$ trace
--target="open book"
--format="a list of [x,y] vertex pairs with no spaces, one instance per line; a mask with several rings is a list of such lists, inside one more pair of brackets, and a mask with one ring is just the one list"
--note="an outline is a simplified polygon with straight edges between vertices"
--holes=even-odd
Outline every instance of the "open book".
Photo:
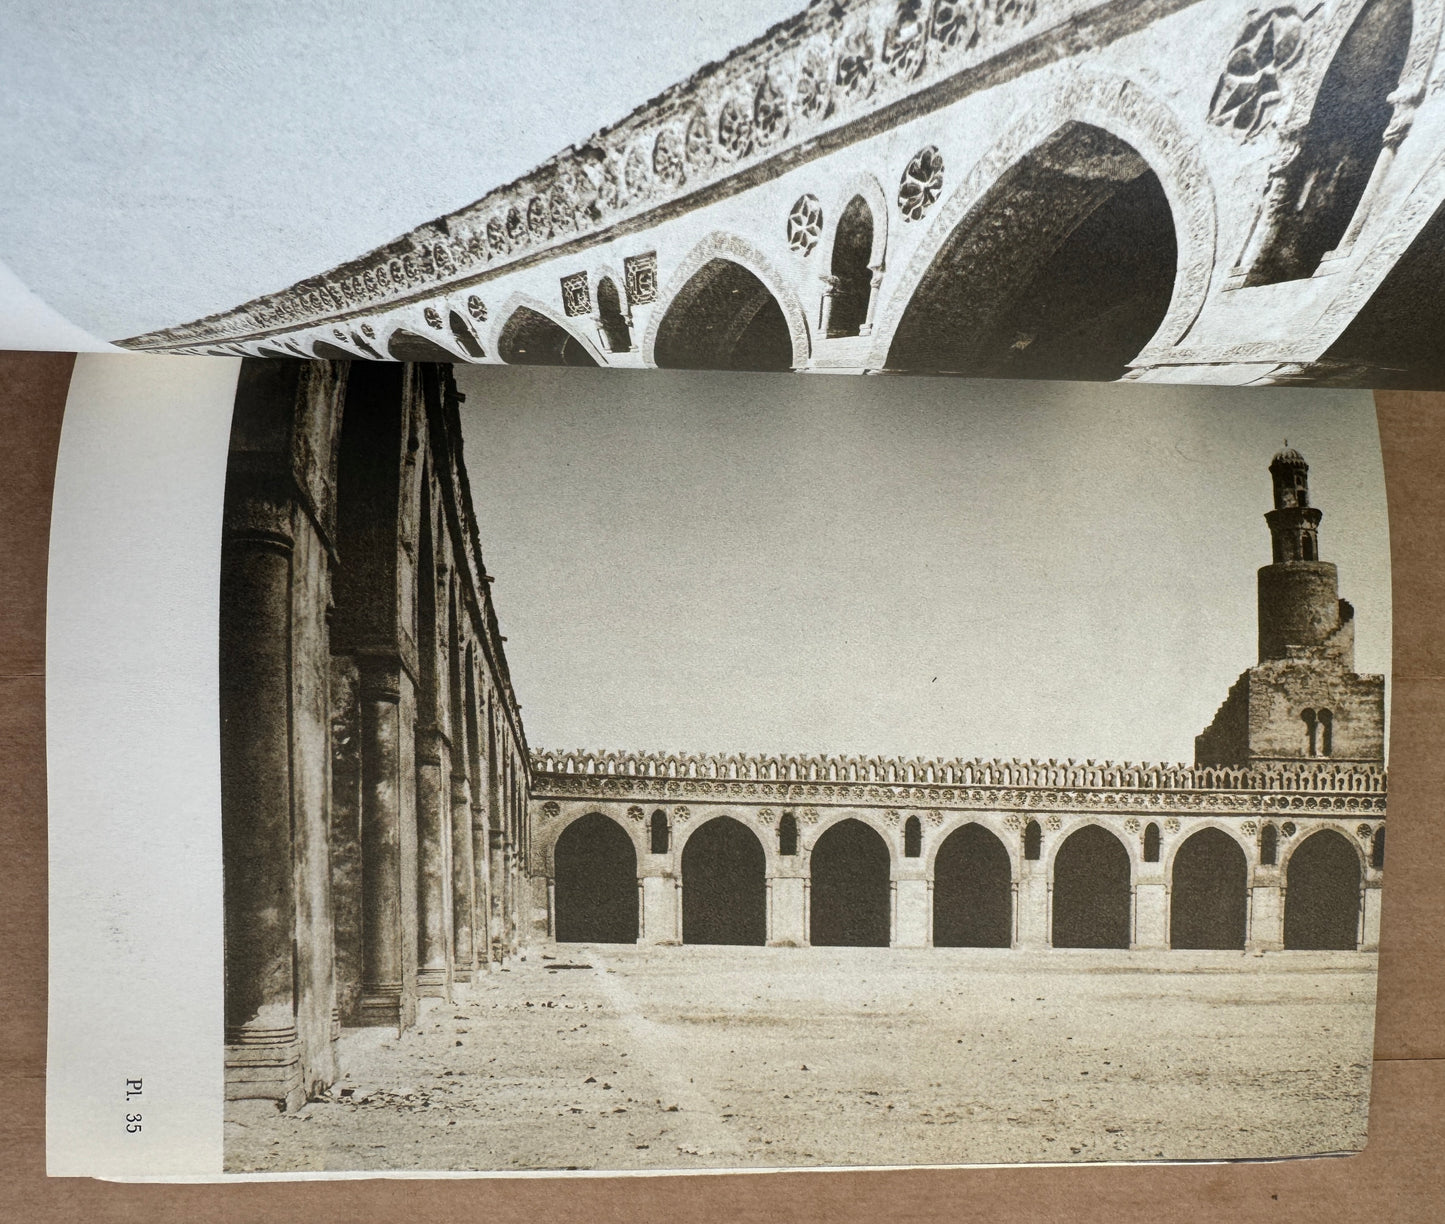
[[[77,361],[56,482],[48,663],[52,873],[51,1171],[125,1178],[726,1169],[1264,1158],[1359,1151],[1365,1138],[1385,833],[1390,587],[1383,477],[1370,388],[1442,386],[1440,102],[1432,82],[1442,13],[1398,0],[1247,9],[1235,3],[855,2],[813,5],[735,50],[751,14],[666,13],[637,109],[480,198],[375,246],[378,216],[446,198],[456,164],[429,165],[370,210],[312,178],[308,207],[346,212],[346,232],[242,253],[248,221],[226,208],[227,259],[176,256],[215,234],[170,227],[159,188],[133,247],[42,270],[13,245],[29,214],[11,214],[7,326],[15,346],[132,349]],[[515,81],[489,138],[538,139]],[[962,375],[954,378],[783,379],[783,371]],[[486,97],[456,103],[442,137],[462,141]],[[582,28],[559,35],[558,70],[595,49]],[[379,16],[356,55],[398,58]]]

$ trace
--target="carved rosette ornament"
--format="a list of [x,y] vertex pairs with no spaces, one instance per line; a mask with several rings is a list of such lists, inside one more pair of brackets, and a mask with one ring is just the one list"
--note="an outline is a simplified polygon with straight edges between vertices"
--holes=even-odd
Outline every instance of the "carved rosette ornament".
[[900,812],[894,809],[885,809],[882,814],[884,820],[889,823],[896,824],[900,823],[901,817]]
[[942,190],[944,165],[942,156],[937,147],[930,145],[916,153],[903,172],[898,193],[898,204],[904,219],[910,221],[919,220],[938,199]]
[[794,86],[794,103],[797,113],[806,120],[816,120],[824,118],[831,111],[832,67],[826,44],[815,44],[807,49],[800,59]]
[[928,15],[924,0],[900,0],[896,8],[894,18],[884,36],[880,56],[881,61],[893,76],[901,80],[909,80],[918,74],[925,60],[928,28]]
[[478,322],[484,322],[487,318],[487,309],[484,303],[476,294],[469,296],[466,303],[469,314]]
[[685,155],[687,163],[695,172],[705,173],[716,163],[716,153],[714,149],[707,113],[700,106],[693,113],[687,124],[684,140]]
[[335,338],[339,341],[345,342],[348,338],[344,332],[339,328],[333,328],[332,333]]
[[1373,833],[1370,825],[1362,823],[1356,829],[1357,836],[1362,840],[1368,840]]
[[636,805],[632,805],[627,808],[627,816],[634,821],[639,822],[643,819],[645,814],[643,808]]
[[690,819],[690,809],[686,806],[676,806],[673,811],[673,820],[677,823],[684,823]]
[[564,276],[560,281],[562,299],[565,314],[569,317],[585,316],[591,313],[592,308],[587,273],[583,271]]
[[1165,828],[1168,833],[1175,834],[1179,832],[1181,826],[1180,821],[1176,818],[1170,818],[1165,821]]
[[719,112],[717,124],[717,143],[720,153],[729,160],[736,160],[745,156],[752,151],[754,139],[753,119],[748,107],[735,98],[729,98],[723,104]]
[[763,823],[770,826],[774,823],[775,816],[774,812],[769,808],[762,808],[757,814],[759,820]]
[[765,72],[754,96],[753,125],[757,142],[761,145],[768,145],[786,136],[789,126],[789,111],[787,98],[775,85],[769,75]]
[[1252,837],[1256,835],[1258,827],[1255,821],[1246,821],[1241,823],[1241,830],[1244,835]]
[[686,181],[686,165],[684,141],[673,127],[665,127],[657,134],[652,153],[652,169],[657,181],[666,185],[679,186]]
[[1138,820],[1131,817],[1124,822],[1125,831],[1131,834],[1137,834],[1140,828],[1140,824]]
[[805,807],[800,810],[800,816],[803,822],[810,825],[816,824],[818,819],[818,813],[815,807]]
[[1296,825],[1291,821],[1285,821],[1280,827],[1280,831],[1283,837],[1288,838],[1292,837],[1296,831]]
[[549,820],[555,820],[560,814],[560,805],[555,801],[548,801],[542,805],[542,812],[545,818]]
[[650,158],[646,150],[638,143],[632,147],[628,153],[623,167],[623,182],[629,198],[640,198],[647,194],[651,186]]
[[937,809],[931,809],[926,812],[926,817],[929,824],[935,827],[940,826],[943,821],[943,812]]
[[805,194],[796,201],[789,213],[786,224],[786,234],[789,248],[806,256],[812,252],[820,238],[823,227],[823,211],[819,200],[815,195]]
[[932,16],[932,35],[935,41],[948,50],[970,50],[978,43],[983,15],[982,5],[976,0],[936,0]]
[[1251,14],[1229,55],[1212,97],[1208,113],[1208,122],[1228,129],[1232,135],[1243,141],[1251,140],[1267,127],[1287,97],[1282,75],[1302,58],[1305,47],[1304,18],[1292,4]]
[[1021,828],[1022,822],[1018,814],[1014,813],[1009,813],[1004,818],[1003,822],[1006,829],[1016,832]]
[[442,329],[443,323],[439,312],[435,307],[427,306],[424,310],[423,314],[426,322],[429,326],[435,329]]
[[1062,826],[1062,819],[1059,815],[1055,814],[1049,816],[1046,821],[1048,829],[1052,832],[1056,832],[1060,830]]
[[834,80],[839,91],[848,97],[860,97],[870,93],[873,81],[872,72],[873,50],[865,28],[856,28],[841,40]]

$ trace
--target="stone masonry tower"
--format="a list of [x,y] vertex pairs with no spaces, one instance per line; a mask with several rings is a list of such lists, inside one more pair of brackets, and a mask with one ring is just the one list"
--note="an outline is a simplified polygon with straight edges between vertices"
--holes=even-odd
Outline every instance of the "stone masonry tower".
[[1251,765],[1313,757],[1353,762],[1384,761],[1384,678],[1354,672],[1354,608],[1338,596],[1337,566],[1319,559],[1320,510],[1310,506],[1307,463],[1298,451],[1287,447],[1274,456],[1270,466],[1275,507],[1265,515],[1272,537],[1272,563],[1258,570],[1258,663],[1238,678],[1208,729],[1196,739],[1196,765]]

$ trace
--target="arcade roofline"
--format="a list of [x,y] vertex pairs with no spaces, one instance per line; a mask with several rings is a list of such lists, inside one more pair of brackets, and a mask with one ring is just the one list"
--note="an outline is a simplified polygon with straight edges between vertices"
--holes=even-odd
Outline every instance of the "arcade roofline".
[[1350,794],[1384,797],[1387,775],[1385,765],[1375,762],[1308,760],[1268,762],[1249,767],[1067,760],[899,758],[887,757],[720,754],[650,754],[596,751],[561,752],[537,750],[531,753],[532,796],[575,793],[730,795],[780,800],[808,798],[871,801],[906,797],[915,792],[947,803],[969,788],[1020,788],[1020,792],[1093,791],[1173,793],[1201,792]]
[[[753,187],[834,151],[1015,77],[1114,41],[1198,0],[935,0],[915,5],[888,0],[814,0],[806,10],[658,95],[578,146],[569,146],[520,178],[357,258],[281,290],[195,321],[117,341],[128,349],[151,350],[258,340],[303,327],[342,322],[439,297],[636,232]],[[485,305],[473,298],[473,316],[485,317]]]

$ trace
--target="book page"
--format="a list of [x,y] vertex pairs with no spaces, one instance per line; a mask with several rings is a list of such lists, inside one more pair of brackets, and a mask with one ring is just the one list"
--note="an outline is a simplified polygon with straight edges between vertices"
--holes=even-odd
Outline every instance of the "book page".
[[1390,580],[1383,480],[1372,401],[1365,392],[928,379],[804,380],[735,373],[492,370],[463,366],[94,356],[79,358],[61,448],[51,553],[49,668],[52,989],[48,1128],[52,1174],[164,1179],[680,1172],[1078,1162],[1241,1160],[1356,1152],[1365,1144],[1385,837]]

